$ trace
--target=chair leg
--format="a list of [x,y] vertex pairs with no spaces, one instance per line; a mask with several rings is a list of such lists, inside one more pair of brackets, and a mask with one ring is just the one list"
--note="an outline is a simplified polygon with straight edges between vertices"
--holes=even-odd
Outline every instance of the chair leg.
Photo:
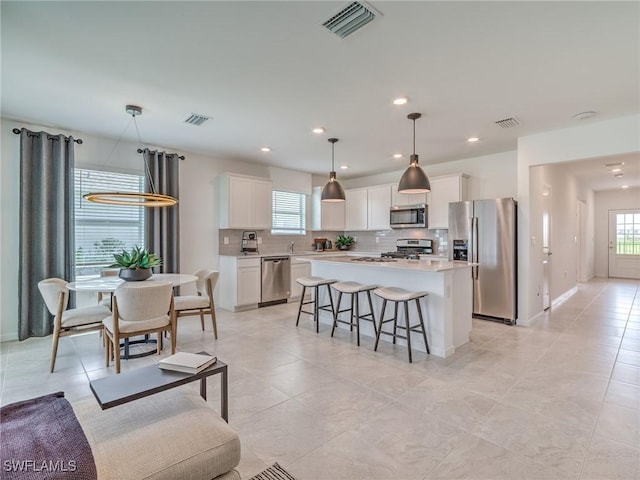
[[119,340],[121,340],[114,335],[113,349],[114,351],[116,371],[116,374],[119,374],[121,370],[121,364],[120,351]]
[[316,285],[314,288],[314,320],[316,323],[316,333],[319,333],[319,287]]
[[105,356],[105,361],[106,367],[109,367],[111,356],[111,340],[108,334],[105,329],[103,337],[104,338]]
[[394,302],[394,315],[393,334],[393,344],[396,344],[397,324],[398,316],[398,302]]
[[373,325],[374,329],[374,333],[377,337],[377,328],[375,318],[374,311],[372,303],[371,292],[370,290],[367,291],[368,303],[370,308],[370,312]]
[[411,333],[409,315],[408,305],[408,301],[404,301],[405,318],[407,343],[408,351],[409,362],[412,363],[411,339]]
[[162,342],[163,331],[158,331],[157,334],[157,354],[160,355],[163,347]]
[[210,309],[211,313],[212,325],[214,333],[214,338],[218,340],[217,326],[217,322],[215,310],[215,304],[212,302]]
[[337,305],[336,310],[333,317],[334,319],[331,333],[331,337],[335,336],[334,335],[334,332],[337,326],[338,315],[339,313],[342,295],[342,291],[338,293]]
[[201,328],[203,332],[205,330],[204,325],[204,316],[203,311],[201,308],[200,312]]
[[[357,342],[357,346],[360,346],[360,327],[359,322],[360,318],[359,303],[359,295],[358,293],[354,293],[353,295],[352,293],[352,302],[355,301],[355,320],[356,326]],[[352,305],[352,313],[353,311],[353,303]]]
[[349,310],[350,318],[349,317],[350,325],[350,332],[353,332],[354,320],[354,310],[355,304],[354,295],[352,292],[350,295],[350,312]]
[[426,333],[426,328],[424,322],[423,316],[419,299],[416,299],[416,305],[419,317],[420,323],[422,328],[422,332],[425,344],[427,354],[430,354],[429,346]]
[[302,293],[299,306],[296,323],[296,326],[298,326],[301,313],[304,300],[306,291],[306,286],[303,286],[302,291]]
[[327,286],[328,295],[332,313],[334,313],[335,310],[333,301],[332,297],[330,284],[325,285]]
[[53,373],[55,365],[57,353],[59,338],[60,329],[59,329],[57,325],[54,328],[53,336],[52,351],[50,367],[50,373]]
[[377,351],[377,349],[379,342],[380,336],[382,332],[384,318],[387,301],[388,300],[384,299],[383,300],[380,316],[380,324],[379,324],[376,336],[376,341],[374,347],[374,351]]

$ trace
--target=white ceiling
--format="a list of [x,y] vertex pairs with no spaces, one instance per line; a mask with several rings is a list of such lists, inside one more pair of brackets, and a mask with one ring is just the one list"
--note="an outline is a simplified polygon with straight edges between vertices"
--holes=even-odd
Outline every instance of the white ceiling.
[[[143,141],[180,151],[258,162],[325,175],[330,167],[331,148],[326,138],[336,136],[336,165],[347,164],[350,170],[338,170],[339,179],[401,169],[412,149],[412,125],[405,115],[415,111],[424,114],[416,123],[416,150],[423,166],[436,163],[516,149],[516,137],[640,112],[640,2],[369,2],[383,15],[344,40],[322,28],[321,23],[349,2],[306,1],[158,2],[1,2],[2,117],[118,138],[129,121],[123,106],[132,102],[145,110],[138,123]],[[200,128],[182,122],[192,112],[214,117]],[[515,115],[523,125],[504,130],[493,123]],[[572,120],[574,114],[592,109],[600,114],[591,120]],[[392,105],[393,97],[409,96],[409,104],[399,107]],[[310,132],[317,125],[328,129],[321,137]],[[464,141],[471,135],[482,138],[473,145]],[[125,136],[135,141],[135,131],[131,127]],[[398,151],[406,155],[401,161],[391,158]],[[273,152],[261,153],[262,145],[272,146]]]

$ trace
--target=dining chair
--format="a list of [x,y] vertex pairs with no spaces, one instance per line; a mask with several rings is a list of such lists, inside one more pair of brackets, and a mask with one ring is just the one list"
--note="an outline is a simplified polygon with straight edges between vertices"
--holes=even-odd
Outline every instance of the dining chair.
[[107,318],[103,319],[104,333],[106,366],[108,367],[112,356],[115,361],[116,373],[120,373],[120,341],[131,337],[157,333],[157,353],[160,354],[162,349],[162,332],[171,331],[171,354],[175,353],[176,339],[175,330],[175,316],[172,283],[156,281],[152,282],[142,282],[125,282],[117,287],[113,297],[112,310]]
[[[111,309],[111,296],[112,296],[110,292],[104,292],[100,291],[97,295],[98,304],[105,306]],[[105,268],[100,271],[100,277],[107,277],[118,276],[120,270],[111,268]],[[105,293],[108,295],[105,299],[103,297]]]
[[218,339],[217,328],[217,323],[215,309],[215,305],[213,293],[219,277],[219,271],[204,270],[200,270],[194,274],[197,278],[196,283],[197,295],[181,295],[174,297],[175,304],[176,318],[184,316],[189,316],[199,314],[200,316],[202,330],[205,331],[204,322],[204,314],[211,315],[213,331],[215,339]]
[[50,278],[38,282],[38,288],[50,313],[54,316],[52,353],[50,367],[50,372],[53,373],[55,367],[59,338],[92,331],[102,331],[103,327],[102,320],[111,313],[107,307],[100,305],[71,309],[67,309],[69,296],[68,282],[59,278]]

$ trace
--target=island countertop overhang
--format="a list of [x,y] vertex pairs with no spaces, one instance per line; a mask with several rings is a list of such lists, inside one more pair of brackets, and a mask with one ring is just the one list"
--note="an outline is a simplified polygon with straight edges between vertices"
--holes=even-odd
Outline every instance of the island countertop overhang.
[[355,265],[370,268],[401,269],[414,271],[431,272],[442,272],[473,267],[477,264],[465,262],[455,262],[431,260],[420,260],[394,259],[394,261],[373,261],[369,262],[356,260],[356,256],[351,255],[347,256],[342,256],[298,257],[299,260],[306,260],[312,263],[316,262],[327,263],[331,263],[343,265]]

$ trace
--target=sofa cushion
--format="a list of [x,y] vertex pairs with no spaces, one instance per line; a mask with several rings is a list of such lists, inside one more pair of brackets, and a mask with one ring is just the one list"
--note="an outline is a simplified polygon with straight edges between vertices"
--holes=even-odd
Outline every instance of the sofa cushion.
[[94,398],[85,399],[72,405],[91,447],[98,474],[98,479],[131,480],[136,479],[171,480],[180,478],[198,480],[210,480],[232,470],[240,461],[240,444],[238,436],[209,404],[194,392],[182,387],[146,397],[102,411]]

